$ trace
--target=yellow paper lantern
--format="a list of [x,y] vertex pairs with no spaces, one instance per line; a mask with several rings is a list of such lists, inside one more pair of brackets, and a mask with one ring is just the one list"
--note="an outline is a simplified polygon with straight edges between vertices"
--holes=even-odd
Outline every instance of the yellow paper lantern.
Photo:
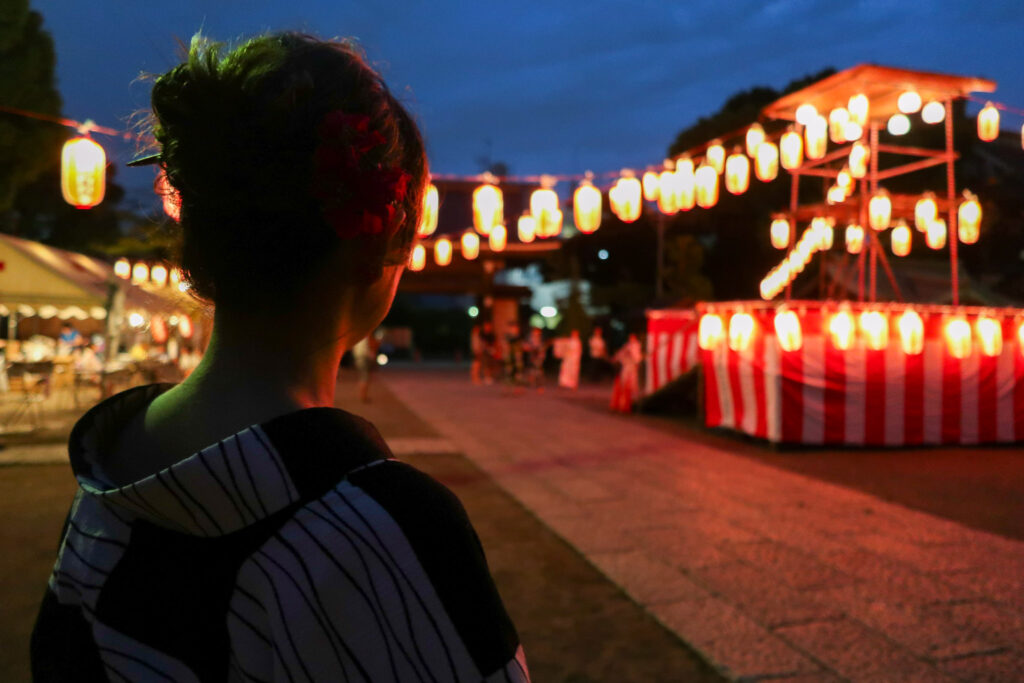
[[777,145],[770,141],[764,141],[758,147],[756,151],[755,162],[755,173],[758,179],[763,182],[768,182],[773,180],[778,176],[779,162],[779,150]]
[[945,333],[949,355],[958,359],[963,359],[970,355],[972,348],[972,337],[970,325],[963,317],[953,317],[947,321],[945,328]]
[[784,216],[776,216],[771,223],[770,232],[771,243],[774,248],[779,249],[785,249],[789,245],[791,230],[791,226],[789,220]]
[[121,258],[116,261],[113,268],[113,271],[116,276],[123,279],[129,279],[131,276],[131,263],[125,258]]
[[423,200],[423,211],[417,231],[417,235],[421,237],[425,237],[434,233],[438,224],[439,200],[439,193],[437,187],[431,182],[426,189]]
[[934,250],[941,249],[945,246],[947,237],[947,228],[946,221],[941,218],[936,218],[927,225],[925,233],[926,243],[928,247]]
[[704,162],[697,170],[695,174],[696,192],[696,204],[703,208],[709,208],[713,206],[717,203],[719,193],[718,174],[713,167]]
[[985,356],[993,357],[1001,354],[1003,345],[1002,328],[1000,321],[988,315],[983,315],[978,317],[975,323],[975,329],[980,347],[982,352]]
[[749,157],[754,158],[756,157],[758,146],[766,140],[765,131],[760,123],[754,122],[747,130],[745,137],[746,152]]
[[781,310],[775,315],[774,324],[777,338],[783,351],[791,352],[799,350],[802,346],[802,332],[799,318],[795,312],[791,310]]
[[847,141],[846,132],[846,127],[850,120],[850,115],[848,110],[844,107],[837,107],[829,113],[828,121],[829,137],[834,143],[839,144]]
[[823,217],[814,217],[810,226],[812,243],[818,250],[825,251],[832,249],[834,241],[834,220]]
[[[468,230],[462,234],[460,241],[461,252],[463,257],[467,260],[474,260],[478,257],[480,249],[480,239],[476,232]],[[488,236],[489,240],[491,234],[494,234],[496,226],[493,227]]]
[[137,285],[147,282],[149,279],[149,268],[147,264],[142,262],[137,262],[132,269],[132,282]]
[[676,184],[673,186],[678,193],[677,204],[680,210],[687,211],[693,209],[696,204],[696,178],[694,162],[689,156],[683,155],[676,160],[675,177]]
[[888,342],[889,327],[887,318],[883,313],[876,311],[865,311],[860,314],[860,328],[867,348],[871,350],[882,350],[887,346]]
[[416,244],[413,248],[410,257],[408,265],[409,270],[414,271],[421,271],[424,269],[426,261],[426,252],[425,247],[421,244]]
[[665,161],[665,168],[659,176],[659,186],[660,190],[657,202],[658,207],[661,212],[667,215],[673,215],[679,211],[682,193],[682,180],[673,170],[671,161]]
[[552,237],[557,235],[561,232],[562,216],[559,206],[559,199],[557,194],[552,188],[555,180],[545,176],[541,178],[542,187],[531,194],[530,201],[530,212],[536,220],[537,236],[543,238]]
[[854,95],[849,98],[847,108],[850,114],[850,119],[862,127],[866,127],[868,123],[869,113],[869,100],[863,93]]
[[592,183],[589,177],[583,180],[574,193],[573,203],[574,219],[577,229],[581,232],[587,234],[592,233],[600,227],[602,212],[602,194]]
[[649,170],[642,175],[642,182],[643,196],[646,201],[657,201],[660,192],[659,173]]
[[891,135],[898,136],[902,136],[909,132],[910,128],[910,119],[904,114],[898,113],[891,116],[887,123],[887,130]]
[[183,279],[183,273],[181,268],[174,267],[170,271],[169,276],[169,280],[172,287],[179,287],[179,286]]
[[150,271],[150,280],[158,286],[162,286],[166,285],[168,278],[168,271],[166,267],[160,264],[155,264]]
[[902,92],[897,99],[897,108],[904,114],[912,114],[917,112],[921,109],[922,103],[922,97],[913,89]]
[[863,136],[863,127],[856,122],[851,120],[846,123],[844,127],[844,136],[846,141],[850,142],[858,140]]
[[530,243],[534,241],[536,234],[536,222],[532,215],[525,214],[519,217],[517,224],[517,232],[520,241],[524,243]]
[[891,211],[892,207],[890,197],[887,191],[880,187],[874,194],[869,201],[869,224],[871,228],[877,231],[881,231],[887,229],[891,222]]
[[805,152],[808,159],[816,160],[824,157],[827,151],[828,137],[828,122],[824,117],[819,115],[810,120],[804,128],[805,146]]
[[906,256],[911,252],[912,238],[912,233],[909,227],[905,221],[901,219],[892,230],[891,239],[891,245],[894,255],[902,257]]
[[976,196],[966,189],[963,194],[964,198],[958,209],[958,237],[961,242],[967,244],[973,244],[978,241],[980,233],[980,224],[982,212],[980,204]]
[[937,204],[933,193],[927,192],[915,204],[914,220],[916,229],[923,232],[927,230],[928,225],[938,217],[938,213]]
[[1024,319],[1019,323],[1017,332],[1018,342],[1018,347],[1023,354],[1024,352]]
[[848,253],[853,254],[860,254],[863,248],[865,234],[862,226],[855,224],[851,224],[846,227],[845,234],[845,243]]
[[718,139],[712,141],[706,151],[706,155],[705,162],[713,168],[717,174],[722,174],[724,169],[726,154],[725,148]]
[[797,169],[803,162],[803,139],[795,129],[791,128],[785,132],[780,140],[780,154],[782,167],[788,170]]
[[923,322],[919,314],[911,309],[907,309],[897,318],[897,326],[900,337],[901,347],[904,353],[910,355],[917,355],[923,352],[924,340],[924,329]]
[[718,346],[722,339],[724,330],[723,321],[719,315],[712,313],[706,313],[701,316],[698,329],[698,346],[703,350],[711,350]]
[[853,177],[848,166],[844,166],[837,175],[836,185],[839,186],[847,197],[854,191],[856,182]]
[[730,349],[737,352],[741,352],[747,350],[750,346],[755,330],[755,321],[749,313],[739,312],[732,315],[729,322],[728,339],[728,344]]
[[733,194],[741,194],[747,190],[749,186],[750,172],[750,162],[747,156],[743,154],[740,148],[736,147],[734,151],[728,158],[726,162],[725,177],[726,190]]
[[642,205],[642,188],[640,180],[635,177],[631,170],[623,170],[621,176],[609,192],[609,201],[612,211],[622,222],[629,223],[635,222],[640,216]]
[[989,101],[978,114],[977,123],[978,136],[981,141],[993,141],[999,136],[1000,116],[998,109]]
[[867,168],[870,157],[870,148],[864,142],[857,142],[852,145],[848,164],[851,175],[855,178],[864,178],[867,173]]
[[491,181],[492,177],[485,175],[485,182],[474,190],[472,198],[474,226],[475,230],[482,235],[487,235],[494,225],[503,223],[504,219],[503,192]]
[[843,308],[829,317],[828,330],[828,335],[831,342],[834,347],[839,350],[848,350],[852,346],[855,336],[855,326],[853,317],[848,308]]
[[941,122],[945,119],[945,107],[943,103],[938,101],[930,101],[921,109],[921,117],[924,122],[930,124],[935,124]]
[[488,241],[490,249],[495,252],[500,252],[505,249],[507,241],[507,228],[503,225],[495,225],[488,236]]
[[[435,241],[434,248],[434,259],[436,264],[443,267],[451,264],[453,248],[451,241],[446,237],[441,237]],[[493,229],[493,225],[489,227]]]
[[797,107],[795,114],[795,119],[797,123],[805,126],[809,124],[811,120],[818,116],[817,109],[812,105],[808,103],[804,103]]
[[102,201],[105,191],[106,156],[102,147],[88,137],[80,136],[67,141],[63,146],[61,160],[61,187],[64,201],[79,209],[87,209],[97,205]]
[[828,204],[833,205],[842,203],[846,200],[847,195],[843,188],[836,184],[828,188],[826,199]]

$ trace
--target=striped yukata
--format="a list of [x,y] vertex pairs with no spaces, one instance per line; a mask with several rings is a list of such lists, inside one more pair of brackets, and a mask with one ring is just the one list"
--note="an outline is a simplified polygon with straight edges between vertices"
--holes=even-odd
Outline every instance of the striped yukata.
[[79,421],[70,437],[70,458],[80,485],[63,531],[59,553],[32,637],[32,665],[35,681],[503,681],[529,681],[524,654],[488,571],[481,545],[457,497],[432,478],[394,459],[371,424],[339,409],[304,409],[246,429],[140,481],[118,487],[104,480],[102,461],[123,426],[167,386],[154,385],[126,391],[96,406]]

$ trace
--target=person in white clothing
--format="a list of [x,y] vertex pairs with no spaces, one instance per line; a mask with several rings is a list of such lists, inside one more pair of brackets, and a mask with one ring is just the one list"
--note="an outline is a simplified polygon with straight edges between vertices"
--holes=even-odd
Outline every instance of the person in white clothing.
[[579,383],[580,366],[582,355],[582,344],[578,330],[572,330],[569,337],[562,346],[562,355],[559,376],[559,386],[577,391]]

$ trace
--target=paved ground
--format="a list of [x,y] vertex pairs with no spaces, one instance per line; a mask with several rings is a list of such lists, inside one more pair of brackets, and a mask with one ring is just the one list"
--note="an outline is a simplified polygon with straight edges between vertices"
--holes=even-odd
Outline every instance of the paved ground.
[[730,677],[743,680],[864,681],[1020,680],[1024,669],[1024,544],[886,501],[872,495],[735,455],[728,447],[650,427],[629,417],[608,414],[554,394],[506,396],[496,387],[470,387],[461,374],[424,371],[388,373],[387,382],[403,402],[655,616]]

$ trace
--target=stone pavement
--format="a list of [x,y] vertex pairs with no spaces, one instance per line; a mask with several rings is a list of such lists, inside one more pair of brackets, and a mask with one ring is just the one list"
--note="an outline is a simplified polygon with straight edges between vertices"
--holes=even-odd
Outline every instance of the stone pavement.
[[409,407],[671,630],[734,680],[831,681],[1024,681],[1024,544],[877,499],[870,495],[778,469],[642,425],[628,416],[598,413],[551,394],[507,396],[497,387],[473,387],[461,373],[399,369],[382,374],[382,380]]

